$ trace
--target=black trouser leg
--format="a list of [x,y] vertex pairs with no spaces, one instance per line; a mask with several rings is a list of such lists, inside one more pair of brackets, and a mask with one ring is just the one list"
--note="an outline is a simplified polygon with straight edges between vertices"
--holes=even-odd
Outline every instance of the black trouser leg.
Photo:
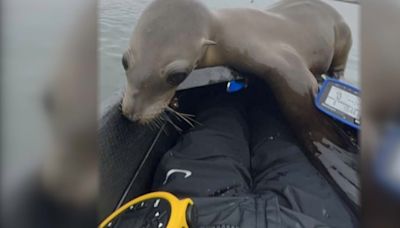
[[[251,138],[252,162],[252,173],[254,184],[253,193],[260,195],[267,200],[267,213],[275,216],[269,216],[270,222],[276,224],[278,220],[285,227],[317,227],[322,225],[326,225],[336,227],[353,227],[352,220],[349,211],[345,206],[329,184],[312,165],[301,150],[292,134],[292,130],[278,114],[276,110],[272,109],[275,105],[269,107],[266,105],[252,108],[249,112]],[[280,219],[275,217],[280,215]]]
[[170,192],[180,197],[187,196],[193,197],[202,196],[232,196],[249,191],[251,183],[251,177],[249,172],[250,164],[250,156],[247,138],[247,125],[244,118],[244,109],[238,97],[233,95],[226,96],[219,98],[211,104],[202,107],[196,118],[202,125],[194,128],[182,136],[177,144],[169,151],[164,155],[156,172],[153,186],[154,190],[162,190]]

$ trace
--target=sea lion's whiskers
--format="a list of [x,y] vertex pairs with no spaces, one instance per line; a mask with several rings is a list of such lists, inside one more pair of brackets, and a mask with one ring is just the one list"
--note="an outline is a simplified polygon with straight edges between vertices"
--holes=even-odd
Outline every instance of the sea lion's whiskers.
[[155,118],[153,119],[155,120],[153,120],[156,125],[158,128],[158,129],[162,129],[161,128],[163,124],[161,120],[157,117]]
[[174,115],[178,121],[182,122],[182,119],[176,114],[175,110],[169,107],[166,107],[166,111],[167,111]]
[[187,122],[189,121],[187,120],[176,112],[176,111],[170,108],[168,108],[168,112],[169,110],[177,119],[178,120],[182,122],[183,121],[184,121],[190,125],[192,126],[192,124]]
[[145,125],[149,127],[152,131],[155,130],[155,127],[153,123],[151,122],[146,122]]
[[182,115],[178,112],[175,112],[175,114],[188,124],[192,127],[194,127],[194,124],[188,119]]
[[191,114],[184,113],[176,111],[178,113],[186,118],[191,121],[199,125],[203,125],[202,124],[194,119],[195,117],[195,115]]
[[166,121],[163,117],[163,114],[165,113],[161,113],[160,115],[156,117],[156,121],[160,123],[161,127],[159,128],[162,129],[163,132],[167,135],[168,135],[168,133],[165,127]]
[[154,125],[157,130],[159,127],[158,123],[155,121],[151,121],[152,125]]
[[194,121],[192,121],[193,119],[183,116],[182,114],[176,111],[175,114],[187,123],[192,127],[194,127],[194,124],[192,122]]
[[201,123],[192,118],[193,117],[195,117],[195,115],[184,113],[179,112],[169,107],[167,107],[167,110],[171,112],[181,119],[183,120],[191,126],[194,127],[194,125],[193,123],[200,125],[202,125]]
[[194,127],[194,125],[191,121],[191,119],[194,123],[193,119],[190,118],[186,116],[186,117],[182,114],[184,113],[181,113],[169,107],[167,107],[167,110],[171,112],[176,116],[179,118],[177,119],[182,119],[184,121],[192,127]]
[[180,132],[183,131],[183,130],[174,123],[173,122],[169,117],[167,120],[174,128]]
[[150,128],[150,130],[154,131],[158,129],[159,128],[156,123],[152,120],[153,121],[145,121],[144,120],[143,125]]
[[156,129],[154,125],[150,123],[149,125],[148,123],[148,125],[153,132],[155,129]]
[[160,128],[160,124],[156,118],[151,121],[158,127],[156,128]]
[[169,135],[165,127],[163,127],[161,128],[164,133],[168,136]]
[[160,118],[159,116],[155,118],[155,121],[158,125],[161,130],[163,123],[163,122]]
[[181,132],[182,131],[183,131],[181,128],[174,123],[173,122],[170,117],[166,114],[167,115],[164,115],[166,121],[172,125],[175,129]]
[[152,130],[153,130],[152,125],[149,123],[145,123],[144,126],[148,127]]
[[202,124],[201,123],[197,121],[193,118],[191,118],[196,116],[194,115],[183,113],[179,113],[184,116],[191,121],[201,126]]
[[195,115],[192,114],[184,113],[181,112],[179,113],[187,117],[193,117],[194,119]]

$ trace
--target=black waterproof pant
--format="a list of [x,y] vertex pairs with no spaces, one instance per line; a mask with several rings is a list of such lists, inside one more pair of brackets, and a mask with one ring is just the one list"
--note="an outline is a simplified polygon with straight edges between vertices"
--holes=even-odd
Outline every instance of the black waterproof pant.
[[154,179],[153,190],[161,190],[170,192],[179,197],[188,197],[192,198],[198,210],[198,227],[231,227],[250,228],[267,227],[271,228],[280,227],[308,228],[317,227],[354,227],[354,221],[349,210],[344,204],[328,183],[311,164],[301,150],[293,136],[290,128],[281,118],[276,109],[268,105],[245,108],[238,94],[216,99],[212,104],[202,107],[196,118],[202,125],[194,128],[182,136],[178,143],[164,156],[159,165]]

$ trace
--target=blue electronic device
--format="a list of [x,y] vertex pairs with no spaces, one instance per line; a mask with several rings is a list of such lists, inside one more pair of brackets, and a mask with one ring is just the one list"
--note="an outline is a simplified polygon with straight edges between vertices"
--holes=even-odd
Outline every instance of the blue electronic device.
[[247,81],[243,79],[242,80],[238,79],[240,80],[232,80],[227,83],[227,85],[226,89],[228,93],[234,93],[244,89],[247,87]]
[[338,121],[355,129],[359,130],[361,122],[360,117],[361,110],[360,109],[361,102],[360,99],[360,90],[349,84],[332,78],[327,78],[323,83],[321,87],[315,100],[315,104],[319,110]]

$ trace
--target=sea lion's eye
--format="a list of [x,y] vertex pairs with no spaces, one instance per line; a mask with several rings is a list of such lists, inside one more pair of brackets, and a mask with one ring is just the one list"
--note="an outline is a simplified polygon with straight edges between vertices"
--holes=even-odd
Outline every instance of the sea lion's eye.
[[122,60],[122,64],[126,72],[126,70],[127,70],[129,66],[128,65],[127,55],[123,55]]
[[173,86],[177,86],[178,85],[185,80],[188,74],[186,73],[180,72],[182,73],[177,73],[169,74],[166,79],[167,83]]

